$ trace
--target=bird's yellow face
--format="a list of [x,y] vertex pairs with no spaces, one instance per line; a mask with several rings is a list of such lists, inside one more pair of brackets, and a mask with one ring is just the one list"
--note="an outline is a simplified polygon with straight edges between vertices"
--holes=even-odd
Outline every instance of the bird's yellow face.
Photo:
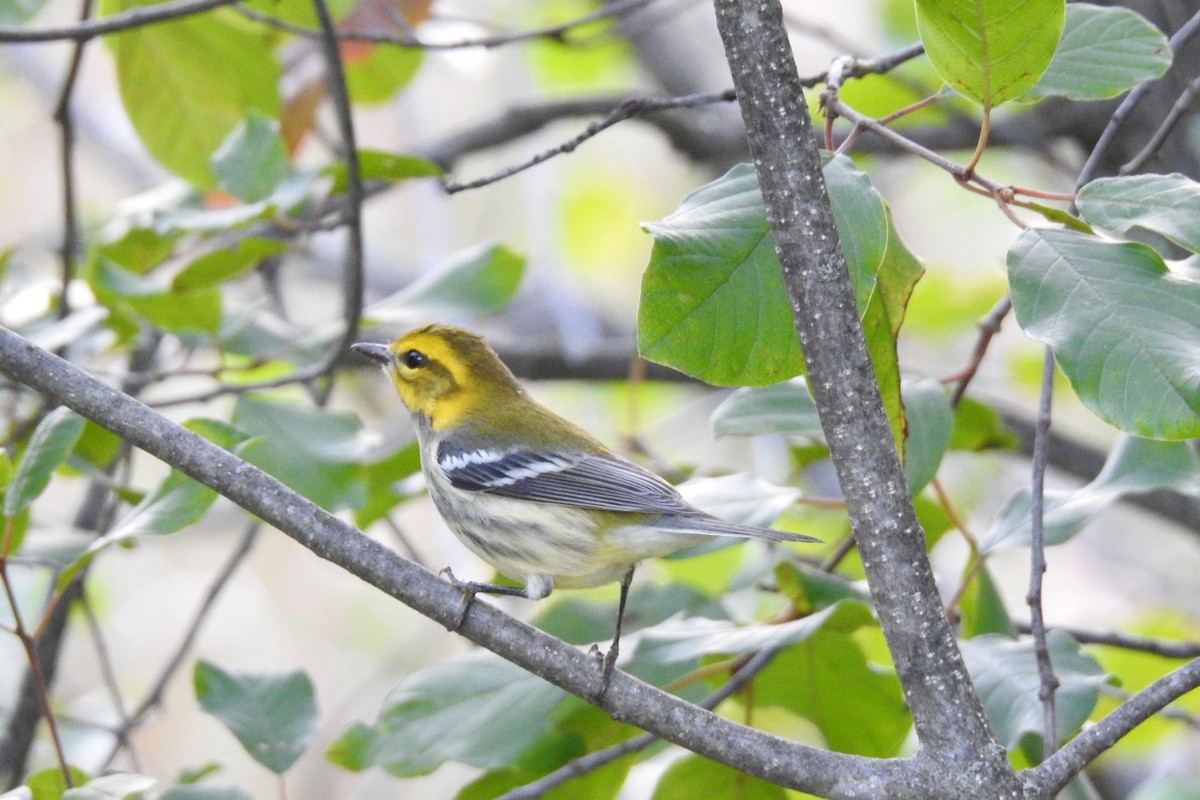
[[409,412],[426,417],[434,430],[455,425],[468,413],[496,399],[500,392],[522,391],[512,375],[482,338],[463,330],[440,325],[431,325],[408,332],[386,348],[370,345],[355,345],[358,352],[381,362]]

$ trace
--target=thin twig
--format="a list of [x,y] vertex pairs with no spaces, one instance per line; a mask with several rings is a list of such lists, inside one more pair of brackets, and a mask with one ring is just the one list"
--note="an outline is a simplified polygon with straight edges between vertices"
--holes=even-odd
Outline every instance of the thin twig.
[[[563,23],[522,31],[442,42],[423,40],[409,33],[401,35],[376,31],[339,31],[336,38],[342,42],[360,42],[390,45],[403,48],[429,50],[453,50],[479,48],[492,49],[511,44],[538,39],[551,39],[565,44],[569,42],[566,35],[575,29],[601,20],[623,16],[650,4],[656,0],[623,0],[607,4],[600,8]],[[232,7],[245,17],[291,34],[316,39],[322,36],[322,31],[287,22],[244,5],[240,0],[233,0]]]
[[[1115,139],[1117,133],[1124,121],[1131,113],[1155,84],[1159,78],[1153,78],[1140,84],[1129,93],[1114,112],[1084,165],[1076,184],[1076,190],[1091,181],[1099,167],[1100,162]],[[1197,11],[1169,40],[1170,47],[1174,53],[1193,36],[1200,32],[1200,11]]]
[[[113,665],[112,657],[86,591],[80,595],[80,604],[95,648],[102,677],[118,719],[118,726],[113,731],[129,730],[130,720]],[[135,751],[130,748],[129,753],[131,763],[136,771],[141,772],[140,763]]]
[[[346,170],[346,202],[344,210],[348,241],[343,270],[342,302],[343,332],[319,365],[318,374],[331,372],[338,359],[356,339],[363,306],[364,278],[364,253],[362,223],[363,190],[351,104],[334,23],[325,0],[312,0],[322,33],[322,47],[326,63],[327,88],[337,120]],[[325,397],[332,386],[331,381],[321,395]]]
[[1166,707],[1169,703],[1200,686],[1200,659],[1194,659],[1152,683],[1095,724],[1085,729],[1053,755],[1041,764],[1024,773],[1026,786],[1039,797],[1052,797],[1088,764],[1137,726]]
[[1060,684],[1054,672],[1047,645],[1042,603],[1042,590],[1043,576],[1046,571],[1044,536],[1044,483],[1047,459],[1047,442],[1050,424],[1055,365],[1052,351],[1045,347],[1041,395],[1034,445],[1031,490],[1031,562],[1029,588],[1026,600],[1030,608],[1034,648],[1039,674],[1039,696],[1043,709],[1043,746],[1044,758],[1049,758],[1058,746],[1055,698],[1055,693]]
[[1166,140],[1191,108],[1200,93],[1200,76],[1187,85],[1146,145],[1137,155],[1118,170],[1118,174],[1127,175],[1139,172],[1159,151]]
[[234,0],[176,0],[151,6],[141,6],[100,19],[69,26],[37,29],[20,26],[0,26],[0,43],[39,43],[63,41],[84,41],[106,34],[129,30],[148,25],[201,13],[229,4]]
[[[1138,651],[1173,659],[1185,659],[1200,658],[1200,642],[1171,640],[1135,636],[1117,631],[1097,631],[1065,626],[1054,625],[1051,629],[1064,632],[1080,643],[1110,646],[1125,649]],[[1013,624],[1017,631],[1023,634],[1032,634],[1032,625],[1023,622]]]
[[[32,682],[42,714],[50,734],[53,747],[65,785],[69,788],[73,786],[72,774],[67,760],[56,720],[50,704],[48,690],[35,647],[35,641],[26,628],[11,583],[7,567],[8,560],[7,552],[1,552],[0,557],[0,581],[10,607],[13,621],[12,632],[17,638],[25,652],[28,670],[28,675]],[[5,521],[5,551],[10,540],[11,518]]]
[[665,110],[732,101],[736,98],[732,89],[721,92],[692,94],[678,97],[653,99],[633,99],[622,102],[608,113],[592,122],[579,134],[566,141],[538,154],[523,162],[507,167],[488,176],[464,183],[445,181],[442,185],[448,194],[479,188],[505,179],[562,154],[572,152],[580,145],[609,127],[630,118]]
[[978,323],[979,334],[970,360],[966,368],[949,379],[957,382],[949,400],[952,407],[958,407],[970,383],[976,374],[987,352],[992,340],[999,332],[1003,321],[1012,308],[1011,299],[1006,293]]
[[[77,40],[72,49],[67,71],[53,117],[60,130],[60,146],[63,216],[63,238],[60,256],[61,260],[61,285],[58,312],[58,319],[65,319],[70,313],[69,286],[76,272],[76,260],[79,256],[81,239],[76,204],[75,171],[74,167],[75,145],[75,131],[71,105],[71,99],[77,80],[87,40]],[[84,22],[91,16],[94,0],[83,0],[80,13],[80,21]]]

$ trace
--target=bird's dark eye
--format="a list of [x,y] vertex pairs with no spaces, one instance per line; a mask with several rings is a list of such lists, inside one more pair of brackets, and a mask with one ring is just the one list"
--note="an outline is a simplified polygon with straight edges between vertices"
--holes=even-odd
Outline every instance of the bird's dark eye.
[[427,364],[427,357],[418,350],[412,349],[403,354],[402,359],[404,365],[409,369],[419,369],[423,367]]

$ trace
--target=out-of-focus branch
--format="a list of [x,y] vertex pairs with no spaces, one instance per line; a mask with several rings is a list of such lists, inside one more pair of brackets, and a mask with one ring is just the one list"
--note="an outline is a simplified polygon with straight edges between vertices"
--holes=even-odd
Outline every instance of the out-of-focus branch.
[[[577,29],[602,20],[622,17],[656,1],[654,0],[620,0],[566,22],[527,30],[470,38],[457,39],[443,42],[418,38],[410,32],[400,33],[377,31],[340,31],[336,38],[342,42],[360,42],[391,45],[403,48],[429,50],[492,49],[507,45],[539,39],[548,39],[565,43],[569,42],[568,34]],[[290,23],[248,7],[238,0],[231,0],[234,9],[247,18],[295,35],[316,39],[322,36],[322,31]]]
[[74,25],[51,28],[30,28],[22,26],[0,26],[0,43],[36,43],[64,41],[84,41],[101,35],[123,31],[204,12],[230,3],[234,0],[175,0],[171,2],[148,6],[142,6],[97,20]]

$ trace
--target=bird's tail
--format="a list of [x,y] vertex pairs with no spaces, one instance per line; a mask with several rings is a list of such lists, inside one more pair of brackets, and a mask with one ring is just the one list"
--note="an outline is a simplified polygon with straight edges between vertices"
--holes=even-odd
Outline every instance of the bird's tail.
[[822,543],[820,539],[806,535],[729,522],[702,513],[695,516],[675,517],[669,527],[680,532],[702,535],[724,535],[748,538],[753,538],[777,542],[797,542]]

